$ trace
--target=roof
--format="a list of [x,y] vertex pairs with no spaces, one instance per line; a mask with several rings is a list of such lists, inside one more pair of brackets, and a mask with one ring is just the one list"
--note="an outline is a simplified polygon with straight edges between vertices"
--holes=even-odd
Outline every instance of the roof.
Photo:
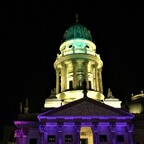
[[47,111],[38,115],[38,118],[39,120],[47,118],[51,118],[66,117],[64,118],[73,117],[79,117],[102,118],[106,117],[109,118],[127,118],[131,119],[135,116],[125,111],[120,109],[114,108],[105,104],[92,99],[87,97],[84,97],[84,98],[77,100],[73,102],[72,102],[60,107]]
[[86,39],[92,41],[92,37],[90,32],[86,27],[82,25],[78,22],[76,22],[76,23],[70,26],[65,32],[63,37],[64,41],[71,40],[69,39],[79,38]]

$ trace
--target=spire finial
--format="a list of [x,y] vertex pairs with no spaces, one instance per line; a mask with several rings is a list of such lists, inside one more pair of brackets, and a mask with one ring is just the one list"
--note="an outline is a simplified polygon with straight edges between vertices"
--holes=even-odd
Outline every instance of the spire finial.
[[22,102],[20,102],[20,113],[22,113]]
[[79,22],[78,17],[78,13],[76,13],[76,22]]
[[114,97],[110,88],[108,88],[107,97],[108,98],[114,98]]
[[26,106],[24,107],[30,107],[28,105],[29,101],[27,96],[26,99]]
[[26,103],[24,109],[24,113],[27,114],[29,109],[28,102],[29,104],[28,99],[26,96]]
[[133,95],[135,94],[131,93],[131,97],[135,96]]

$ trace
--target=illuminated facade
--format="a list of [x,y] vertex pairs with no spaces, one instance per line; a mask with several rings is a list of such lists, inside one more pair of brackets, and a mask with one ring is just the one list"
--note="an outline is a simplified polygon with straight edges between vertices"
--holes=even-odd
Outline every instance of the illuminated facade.
[[135,115],[135,118],[133,119],[134,129],[133,134],[134,142],[137,144],[143,144],[144,142],[144,135],[143,137],[144,133],[144,94],[142,90],[141,91],[139,94],[134,94],[136,95],[132,94],[131,97],[131,101],[125,104],[127,105],[124,106],[128,107],[129,112]]
[[19,119],[16,121],[14,123],[16,127],[15,132],[16,144],[105,144],[103,143],[112,144],[134,144],[133,136],[133,132],[134,126],[132,122],[134,115],[121,109],[121,102],[113,96],[110,90],[107,97],[103,96],[102,71],[103,63],[101,59],[99,54],[96,53],[96,45],[92,41],[92,37],[89,30],[77,21],[76,23],[68,28],[68,29],[64,34],[64,40],[60,47],[60,51],[61,53],[57,55],[56,61],[54,62],[54,66],[56,73],[56,88],[52,92],[51,96],[46,100],[44,105],[45,111],[39,114],[29,114],[27,105],[25,109],[25,114],[19,115]]
[[61,53],[57,55],[56,61],[54,62],[54,66],[56,73],[56,84],[55,95],[54,95],[51,100],[50,98],[46,99],[44,106],[45,108],[58,107],[60,106],[79,99],[83,97],[83,81],[85,80],[86,84],[87,94],[88,97],[103,103],[119,108],[121,107],[121,101],[120,101],[112,96],[111,95],[109,91],[109,98],[105,98],[103,94],[102,73],[103,62],[102,61],[99,54],[96,53],[96,46],[92,41],[92,37],[90,32],[87,28],[82,25],[77,21],[74,25],[70,26],[65,32],[63,38],[63,43],[61,44],[59,49]]

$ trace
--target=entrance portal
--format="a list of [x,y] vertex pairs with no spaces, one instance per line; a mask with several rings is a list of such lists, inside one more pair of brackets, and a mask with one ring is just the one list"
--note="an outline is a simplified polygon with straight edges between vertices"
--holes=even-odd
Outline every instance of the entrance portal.
[[83,138],[85,139],[80,139],[80,144],[88,144],[88,139],[87,139]]
[[80,144],[93,144],[93,133],[91,127],[82,127],[80,133]]

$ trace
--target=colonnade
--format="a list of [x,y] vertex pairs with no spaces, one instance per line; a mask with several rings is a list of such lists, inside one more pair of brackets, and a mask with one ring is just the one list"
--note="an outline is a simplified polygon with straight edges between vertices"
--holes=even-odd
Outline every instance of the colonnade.
[[[87,89],[92,89],[98,92],[103,93],[102,75],[102,68],[97,68],[97,67],[96,63],[92,62],[93,64],[87,60],[74,60],[70,62],[72,67],[71,69],[73,69],[70,72],[68,64],[66,64],[66,62],[61,63],[61,67],[57,68],[56,69],[56,94],[63,92],[66,90],[70,89],[70,85],[67,83],[70,81],[72,81],[72,89],[78,89],[78,88],[81,82],[82,85],[82,82],[85,78],[87,85]],[[70,79],[67,77],[71,76],[72,78]],[[92,84],[90,88],[90,82]],[[91,79],[88,78],[91,77]]]
[[[29,139],[28,128],[27,130],[23,129],[24,130],[16,130],[15,132],[16,140],[16,144],[27,144],[29,143]],[[117,142],[116,133],[117,135],[118,130],[118,126],[116,126],[116,123],[110,123],[108,127],[109,129],[109,134],[107,133],[105,133],[111,137],[111,138],[109,142],[111,142],[111,144],[116,144]],[[91,123],[91,127],[90,125],[93,135],[93,144],[99,144],[99,134],[100,136],[99,128],[99,124],[97,123]],[[133,131],[133,125],[131,124],[129,124],[124,127],[125,128],[125,132],[122,134],[128,139],[124,141],[131,144],[133,144],[133,139],[132,135]],[[47,144],[47,137],[45,133],[49,134],[48,133],[46,127],[46,125],[40,125],[39,132],[40,130],[40,134],[39,136],[40,142],[37,143],[41,144]],[[63,122],[61,123],[57,123],[58,135],[56,133],[56,137],[58,144],[63,144],[63,136],[65,133],[63,132],[64,128],[64,124]],[[76,144],[80,144],[80,134],[81,136],[80,132],[82,127],[83,127],[81,122],[75,122],[74,125],[70,125],[75,127],[75,135],[76,137],[74,139]],[[71,134],[74,135],[74,133]]]

